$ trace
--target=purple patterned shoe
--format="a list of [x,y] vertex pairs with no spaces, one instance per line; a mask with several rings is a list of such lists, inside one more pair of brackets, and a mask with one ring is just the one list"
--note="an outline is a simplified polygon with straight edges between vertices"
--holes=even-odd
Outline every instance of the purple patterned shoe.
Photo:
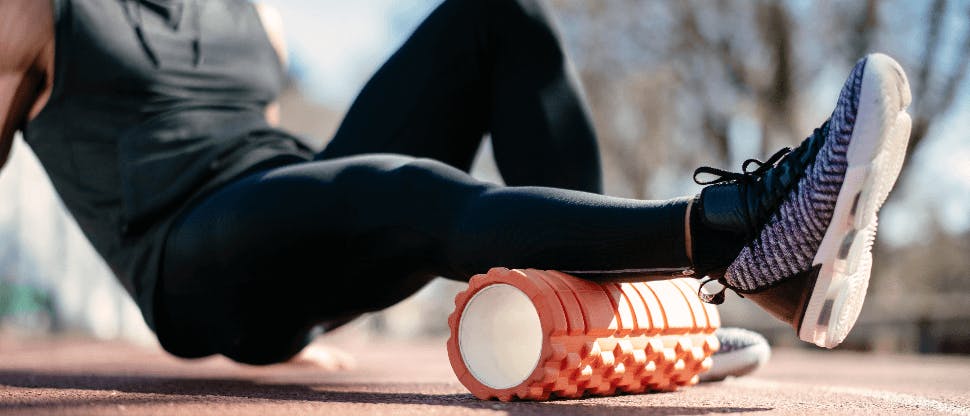
[[[873,54],[859,61],[842,89],[836,108],[829,119],[796,149],[778,153],[766,162],[751,161],[745,162],[745,173],[733,173],[704,167],[695,172],[714,174],[720,177],[703,190],[696,202],[701,206],[698,220],[710,229],[725,230],[743,234],[746,242],[725,270],[697,270],[716,277],[725,285],[794,327],[802,340],[831,349],[842,342],[856,321],[866,293],[872,260],[871,249],[876,232],[877,213],[899,175],[910,133],[910,117],[905,111],[911,99],[907,80],[900,66],[886,55]],[[760,166],[752,172],[746,172],[751,162]]]

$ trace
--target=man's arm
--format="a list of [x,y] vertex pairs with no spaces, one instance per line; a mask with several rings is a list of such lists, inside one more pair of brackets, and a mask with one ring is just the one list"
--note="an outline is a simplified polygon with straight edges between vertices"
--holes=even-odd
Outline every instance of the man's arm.
[[[282,18],[278,11],[273,7],[264,3],[256,3],[255,6],[264,29],[271,44],[284,67],[288,64],[288,54],[283,33],[283,25]],[[279,103],[274,101],[268,105],[265,112],[267,121],[272,125],[278,125],[280,121],[280,110]]]
[[0,5],[0,168],[7,161],[14,133],[22,128],[29,116],[40,109],[40,98],[47,92],[50,80],[48,74],[52,62],[54,34],[52,5],[49,0],[1,0]]

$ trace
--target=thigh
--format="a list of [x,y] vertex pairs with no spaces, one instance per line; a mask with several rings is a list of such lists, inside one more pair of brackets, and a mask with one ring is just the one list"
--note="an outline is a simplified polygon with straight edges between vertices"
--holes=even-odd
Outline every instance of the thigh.
[[[193,348],[185,347],[175,355],[196,356],[218,352],[243,362],[266,361],[236,357],[260,356],[254,352],[279,351],[264,354],[273,359],[299,351],[312,325],[387,307],[413,293],[433,277],[427,266],[427,239],[422,235],[412,235],[398,220],[405,217],[420,218],[423,213],[397,212],[395,201],[421,196],[419,189],[408,189],[399,178],[415,164],[434,163],[401,156],[371,155],[342,159],[301,163],[250,175],[224,187],[198,203],[177,220],[167,240],[158,299],[160,316],[181,326],[161,325],[159,339],[197,338],[206,340]],[[446,167],[445,174],[462,175]]]

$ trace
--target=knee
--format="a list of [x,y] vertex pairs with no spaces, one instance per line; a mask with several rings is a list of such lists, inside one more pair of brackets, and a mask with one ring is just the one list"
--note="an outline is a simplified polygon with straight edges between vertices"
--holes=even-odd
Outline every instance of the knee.
[[309,342],[298,345],[277,346],[257,345],[251,343],[237,346],[233,349],[223,353],[223,355],[232,360],[239,363],[259,366],[277,364],[286,362],[290,360],[300,352]]
[[506,25],[510,22],[522,21],[523,16],[533,21],[548,25],[548,15],[542,0],[445,0],[439,8],[451,18],[469,19],[475,21],[490,22],[500,25]]
[[441,162],[430,159],[415,159],[390,171],[386,175],[392,188],[401,191],[403,197],[419,201],[422,206],[438,208],[441,214],[447,213],[449,217],[460,215],[467,203],[494,185],[479,181],[463,171]]
[[461,3],[466,5],[471,4],[478,8],[483,9],[494,15],[505,17],[524,14],[529,15],[537,13],[543,13],[544,6],[541,0],[449,0],[448,1]]
[[457,184],[465,184],[470,185],[476,182],[465,172],[439,161],[425,158],[414,158],[386,172],[387,177],[401,185],[416,186],[423,186],[433,182],[445,182]]
[[548,12],[544,3],[540,0],[477,0],[483,3],[489,14],[493,16],[492,21],[497,22],[501,24],[510,20],[520,20],[524,18],[528,21],[544,28],[548,28],[551,26]]
[[313,325],[299,323],[307,320],[293,314],[278,314],[267,311],[267,315],[255,318],[248,318],[250,322],[219,338],[219,353],[237,362],[252,365],[266,365],[282,363],[290,360],[306,347],[312,340],[315,334],[312,330]]
[[[177,331],[158,329],[156,331],[156,336],[161,347],[168,353],[174,356],[185,359],[192,359],[201,358],[216,354],[218,352],[211,346],[202,341],[203,338],[196,335],[179,334]],[[161,320],[157,317],[156,320]],[[162,325],[158,322],[157,325]]]
[[359,195],[371,193],[379,195],[384,199],[392,199],[395,194],[404,197],[415,197],[439,195],[450,195],[472,191],[489,185],[476,180],[464,172],[437,160],[394,155],[371,155],[357,163],[353,163],[341,172],[335,182],[347,191],[346,195]]

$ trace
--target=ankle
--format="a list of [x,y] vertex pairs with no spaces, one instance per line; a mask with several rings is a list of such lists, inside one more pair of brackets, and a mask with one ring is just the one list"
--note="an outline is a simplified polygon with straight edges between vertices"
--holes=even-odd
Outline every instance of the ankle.
[[716,277],[721,277],[726,269],[734,260],[740,252],[747,240],[744,233],[734,227],[726,227],[718,222],[718,212],[708,212],[704,209],[707,195],[703,191],[692,200],[688,210],[688,228],[689,232],[686,238],[689,251],[688,255],[697,277],[707,276]]

